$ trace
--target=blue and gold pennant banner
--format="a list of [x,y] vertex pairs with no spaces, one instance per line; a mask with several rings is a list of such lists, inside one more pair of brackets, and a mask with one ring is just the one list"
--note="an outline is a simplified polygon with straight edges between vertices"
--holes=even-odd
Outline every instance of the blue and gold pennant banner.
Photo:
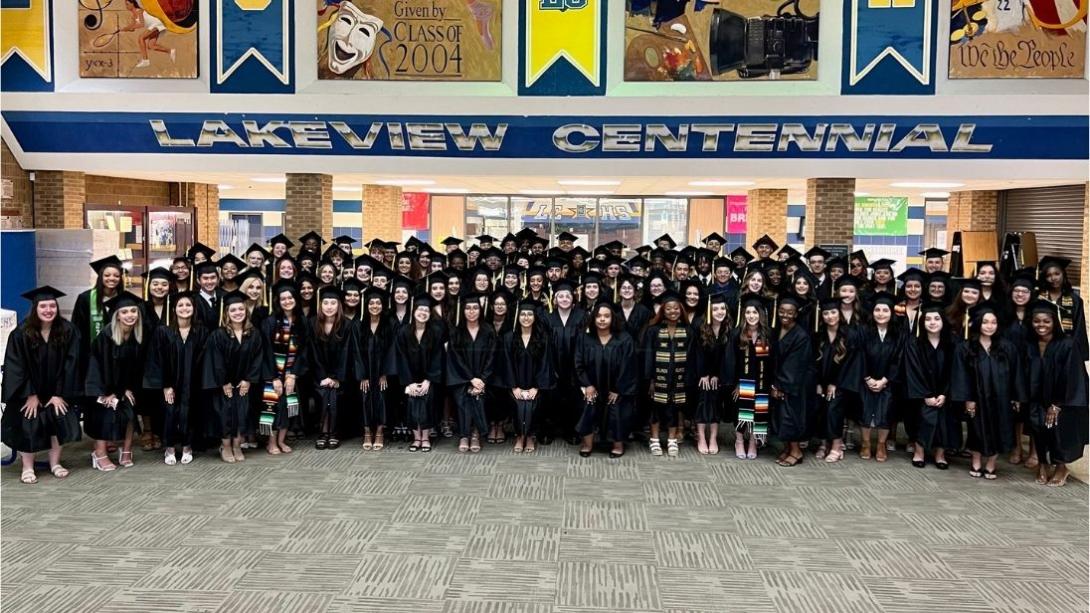
[[520,13],[519,60],[519,95],[603,95],[605,91],[605,40],[606,0],[522,0]]
[[215,93],[294,93],[294,71],[292,60],[294,38],[291,25],[293,10],[293,0],[213,0],[212,39],[212,68],[211,91]]
[[53,91],[53,73],[51,35],[51,15],[52,9],[50,0],[0,0],[0,81],[3,91]]
[[842,94],[925,95],[934,93],[934,66],[937,0],[845,0],[845,25],[844,68],[842,78]]

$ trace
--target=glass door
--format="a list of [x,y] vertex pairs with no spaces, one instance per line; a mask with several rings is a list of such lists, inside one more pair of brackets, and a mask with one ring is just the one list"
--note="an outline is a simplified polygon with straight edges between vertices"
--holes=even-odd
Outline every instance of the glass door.
[[117,256],[121,259],[125,270],[125,288],[140,295],[142,291],[142,281],[140,276],[146,269],[144,245],[145,236],[144,207],[127,207],[92,205],[85,205],[85,221],[88,229],[118,232]]

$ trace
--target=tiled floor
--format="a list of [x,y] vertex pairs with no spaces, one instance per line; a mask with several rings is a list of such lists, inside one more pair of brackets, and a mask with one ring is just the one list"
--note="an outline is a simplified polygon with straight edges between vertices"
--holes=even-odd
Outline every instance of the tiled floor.
[[62,483],[40,470],[37,486],[19,485],[17,467],[3,469],[0,597],[7,612],[404,612],[807,611],[1085,612],[1088,600],[1088,514],[1086,485],[1072,480],[1065,489],[1036,486],[1028,470],[1000,462],[1000,480],[989,482],[968,478],[964,459],[947,472],[914,469],[901,451],[886,465],[850,458],[835,466],[809,460],[796,468],[777,468],[767,456],[748,463],[730,455],[700,456],[688,445],[677,459],[653,458],[637,447],[617,461],[600,454],[585,460],[563,443],[541,448],[533,455],[515,455],[509,447],[488,446],[480,455],[458,455],[446,440],[432,454],[410,453],[396,445],[380,453],[362,451],[353,440],[337,451],[318,451],[301,443],[293,455],[272,457],[254,450],[243,465],[227,465],[207,455],[188,466],[164,466],[159,454],[136,452],[136,467],[111,473],[92,472],[84,444],[65,451],[72,476]]

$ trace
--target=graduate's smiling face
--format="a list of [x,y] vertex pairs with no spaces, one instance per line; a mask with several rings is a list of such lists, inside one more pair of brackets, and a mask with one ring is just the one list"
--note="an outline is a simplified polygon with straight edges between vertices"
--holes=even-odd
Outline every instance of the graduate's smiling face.
[[843,276],[845,272],[843,268],[838,266],[829,269],[828,274],[830,279],[834,282]]
[[875,305],[872,311],[872,316],[873,320],[876,324],[883,325],[887,324],[890,322],[892,315],[892,310],[888,305],[879,303]]
[[474,287],[477,292],[485,292],[489,290],[491,286],[491,282],[488,275],[483,273],[475,275],[474,282]]
[[651,280],[648,285],[648,289],[651,296],[656,296],[660,295],[665,292],[666,289],[664,281],[660,278],[656,277]]
[[905,296],[910,299],[915,300],[920,298],[922,294],[922,284],[917,280],[909,280],[904,284],[903,289]]
[[283,243],[277,243],[272,245],[272,253],[274,257],[278,258],[283,256],[287,251],[287,246]]
[[359,306],[361,299],[359,291],[345,291],[344,297],[345,305],[352,308],[355,308]]
[[535,324],[536,317],[533,309],[527,308],[522,308],[519,312],[518,317],[520,326],[526,328],[530,328]]
[[939,258],[929,258],[925,260],[925,268],[926,272],[931,273],[937,272],[943,269],[943,260],[940,256]]
[[826,265],[826,261],[824,257],[820,255],[816,255],[809,258],[809,264],[811,272],[816,275],[820,275],[825,271]]
[[237,302],[227,306],[227,312],[228,320],[233,324],[242,324],[245,322],[247,315],[247,310],[245,304]]
[[1045,339],[1050,337],[1054,334],[1055,320],[1052,314],[1044,312],[1034,313],[1032,320],[1032,326],[1036,335],[1040,339]]
[[188,279],[190,273],[189,266],[183,261],[177,261],[172,264],[170,270],[179,281]]
[[773,252],[773,248],[769,245],[765,243],[762,243],[755,248],[758,255],[761,259],[765,259],[770,257]]
[[755,327],[759,325],[761,317],[760,312],[755,306],[746,306],[744,313],[744,321],[749,326]]
[[320,307],[323,315],[327,317],[335,317],[340,311],[341,304],[339,299],[335,297],[321,299]]
[[990,266],[985,266],[978,269],[976,278],[985,286],[990,286],[994,284],[996,277],[996,272],[994,268]]
[[232,262],[227,262],[229,263],[224,263],[221,267],[221,273],[224,280],[229,280],[233,279],[237,276],[238,272],[237,265]]
[[102,270],[102,283],[103,287],[112,290],[116,289],[120,286],[122,278],[122,272],[120,269],[113,267],[107,267]]
[[319,278],[323,283],[330,284],[334,281],[336,277],[336,273],[334,267],[331,265],[323,265],[319,271]]
[[293,311],[296,307],[296,300],[294,294],[290,291],[282,291],[278,298],[280,309],[285,313]]
[[596,283],[586,283],[584,287],[584,296],[588,299],[592,300],[597,299],[600,295],[600,286]]
[[636,289],[632,282],[628,281],[621,282],[619,289],[619,293],[622,299],[627,300],[633,300],[635,297]]
[[461,283],[460,278],[453,276],[448,279],[447,290],[448,294],[452,296],[456,295],[460,293],[460,289]]
[[247,265],[251,268],[260,268],[264,263],[264,257],[262,253],[258,251],[251,251],[246,257]]
[[150,295],[156,298],[164,298],[170,292],[170,284],[168,280],[160,278],[150,280],[149,285],[149,291]]
[[944,321],[942,313],[930,312],[925,314],[923,324],[925,329],[928,333],[935,334],[939,333],[943,329]]
[[1050,288],[1057,290],[1062,288],[1063,286],[1065,275],[1064,270],[1057,266],[1049,266],[1046,271],[1044,277]]
[[555,293],[554,297],[557,307],[563,309],[567,309],[571,308],[573,301],[573,297],[571,292],[567,290],[563,290]]
[[839,292],[840,299],[843,304],[854,304],[857,297],[857,289],[854,285],[845,284],[840,287]]
[[423,324],[429,322],[431,315],[430,307],[424,305],[415,307],[413,314],[414,320],[418,323]]
[[217,273],[212,272],[199,275],[199,284],[201,289],[210,294],[214,292],[219,282],[219,277]]
[[367,306],[367,310],[370,315],[375,316],[380,315],[383,310],[383,302],[381,298],[375,297],[368,300]]
[[754,272],[747,277],[746,286],[749,292],[754,293],[759,293],[763,290],[764,284],[764,280],[759,272]]
[[182,320],[191,320],[195,311],[193,302],[191,298],[186,297],[178,299],[174,306],[174,313],[177,319]]
[[928,289],[930,297],[934,299],[941,299],[945,296],[946,290],[946,286],[944,282],[940,281],[934,281],[929,284]]
[[440,282],[436,282],[431,284],[429,292],[432,299],[437,300],[443,300],[446,295],[446,285]]
[[781,325],[791,326],[796,321],[798,312],[794,304],[784,302],[778,306],[778,315]]
[[535,292],[539,292],[543,289],[544,285],[544,277],[535,274],[530,277],[529,281],[529,285],[531,289]]
[[1030,302],[1032,295],[1030,288],[1023,285],[1018,285],[1011,289],[1011,298],[1013,303],[1018,306],[1025,306]]
[[989,338],[995,335],[998,328],[998,317],[993,313],[986,313],[981,317],[980,329],[981,335]]
[[392,294],[393,300],[395,304],[407,304],[409,300],[409,293],[408,288],[400,284],[399,286],[395,287]]
[[976,305],[979,301],[980,295],[980,290],[969,287],[964,287],[961,292],[961,299],[964,304],[970,306]]
[[687,280],[689,276],[690,268],[689,264],[685,262],[677,262],[674,266],[673,272],[676,280]]
[[795,280],[794,285],[794,289],[796,294],[803,296],[808,295],[811,290],[810,284],[808,280],[804,277],[800,277]]
[[726,321],[727,315],[727,305],[722,302],[712,303],[711,310],[711,316],[713,321],[719,323]]
[[289,260],[284,260],[278,266],[278,274],[280,279],[292,279],[295,275],[295,267]]
[[300,284],[299,293],[303,299],[308,301],[314,296],[315,292],[315,287],[310,281],[306,281]]
[[400,274],[407,276],[411,273],[412,267],[412,260],[408,258],[398,258],[397,265],[397,269]]
[[[601,305],[595,312],[595,323],[597,330],[604,331],[611,329],[613,317],[612,309],[605,305]],[[678,311],[680,314],[680,306],[675,301],[674,304],[678,307]]]
[[714,269],[714,274],[716,282],[720,284],[724,284],[729,281],[731,272],[729,267],[725,266],[720,266]]
[[135,306],[129,306],[119,309],[116,316],[116,320],[124,327],[134,327],[139,321],[139,307]]
[[821,316],[823,323],[827,326],[833,327],[839,325],[841,315],[838,307],[834,309],[826,309],[821,311]]
[[507,314],[508,308],[507,302],[505,298],[501,297],[496,297],[493,302],[492,308],[493,314],[502,316]]
[[35,308],[35,311],[38,318],[42,323],[51,323],[56,318],[58,311],[58,305],[56,300],[43,300],[38,302]]
[[254,279],[248,284],[245,293],[250,300],[256,301],[260,299],[264,290],[264,285],[260,280]]
[[699,303],[701,298],[699,289],[694,286],[689,286],[685,292],[685,301],[687,306],[694,309]]
[[682,304],[676,300],[669,300],[662,305],[663,313],[665,320],[671,323],[675,323],[680,320],[682,312]]
[[874,280],[876,283],[884,285],[890,283],[892,279],[892,271],[886,268],[882,268],[874,270]]
[[356,279],[364,283],[368,283],[371,278],[371,267],[364,265],[356,268]]
[[861,277],[865,274],[865,266],[862,260],[858,259],[852,259],[850,263],[850,272],[852,276]]
[[374,287],[385,290],[388,285],[389,281],[388,277],[384,275],[372,276],[372,282]]

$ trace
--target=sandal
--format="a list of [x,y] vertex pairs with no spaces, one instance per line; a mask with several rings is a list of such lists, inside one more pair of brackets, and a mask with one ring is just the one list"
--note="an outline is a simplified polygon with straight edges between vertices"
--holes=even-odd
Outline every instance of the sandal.
[[384,436],[381,432],[374,435],[374,441],[372,447],[373,451],[381,451],[384,447]]
[[293,448],[289,446],[285,443],[282,443],[277,446],[280,448],[281,452],[285,454],[289,454],[293,452]]
[[859,455],[860,459],[865,460],[871,460],[871,450],[869,442],[861,447]]
[[989,480],[996,480],[997,476],[996,471],[992,470],[984,469],[983,472],[984,479]]
[[536,441],[534,437],[528,437],[524,450],[525,453],[532,453],[536,451]]
[[583,449],[581,448],[578,453],[581,457],[586,458],[590,457],[591,456],[593,447],[587,449]]
[[180,462],[182,465],[186,465],[192,462],[193,458],[192,451],[187,451],[183,450]]
[[363,435],[362,448],[363,450],[368,451],[372,450],[373,448],[372,438],[370,433],[366,433]]
[[624,456],[625,452],[623,446],[620,450],[612,449],[609,453],[609,457],[612,459],[616,459]]
[[968,472],[970,477],[975,478],[981,478],[983,475],[983,470],[979,467],[971,467]]
[[92,468],[99,471],[108,472],[116,470],[116,465],[110,464],[104,464],[101,462],[108,462],[108,456],[96,456],[93,451],[91,454],[92,462]]
[[679,447],[677,439],[667,439],[667,452],[668,456],[673,457],[677,457],[679,453]]
[[735,447],[736,449],[736,458],[742,460],[746,459],[745,443],[743,439],[742,441],[736,441]]
[[719,455],[719,450],[718,443],[716,439],[710,439],[708,446],[708,455]]
[[834,463],[838,462],[843,459],[844,453],[842,449],[835,449],[828,452],[823,460],[827,463]]
[[[132,467],[134,463],[132,459],[132,451],[123,451],[123,450],[119,452],[119,456],[118,465],[124,468]],[[129,458],[127,463],[125,459],[126,455]]]
[[173,449],[169,449],[164,452],[164,463],[169,466],[176,465],[177,459],[175,453]]
[[824,459],[827,454],[827,449],[823,443],[815,452],[815,459],[820,460]]
[[421,448],[421,441],[418,439],[414,439],[414,441],[409,445],[408,450],[410,452],[418,452]]
[[459,440],[458,451],[461,453],[465,453],[469,451],[469,446],[468,439],[463,437]]
[[281,450],[276,446],[267,446],[267,453],[270,455],[277,455],[281,454]]
[[799,465],[802,461],[804,456],[802,455],[789,455],[782,461],[777,464],[784,467],[791,467]]
[[481,450],[479,435],[475,434],[471,437],[469,449],[473,453],[479,453]]
[[886,462],[888,458],[886,446],[879,445],[875,453],[875,460],[881,463]]
[[522,453],[524,446],[524,441],[523,437],[517,437],[513,449],[514,453]]
[[441,428],[443,438],[453,438],[454,434],[449,422],[443,422]]
[[652,456],[658,457],[664,455],[661,447],[661,443],[659,439],[651,439],[649,442],[649,449]]
[[146,452],[154,450],[154,438],[151,432],[146,432],[142,434],[141,439],[142,450]]
[[1063,477],[1059,479],[1055,475],[1046,483],[1050,487],[1061,487],[1065,486],[1069,476],[1070,476],[1070,472],[1065,470]]
[[1048,484],[1049,480],[1047,473],[1047,469],[1043,471],[1039,470],[1036,479],[1035,477],[1035,482],[1040,485],[1044,485]]
[[1039,460],[1036,455],[1032,454],[1024,461],[1024,466],[1028,469],[1033,469],[1037,468],[1040,464]]
[[69,476],[70,472],[66,468],[59,464],[50,466],[50,470],[54,477],[58,479],[63,479]]
[[340,441],[334,436],[329,436],[327,443],[327,449],[337,449],[340,445]]
[[33,469],[28,470],[24,470],[21,475],[20,479],[21,483],[31,485],[37,483],[37,478]]
[[1024,459],[1022,452],[1019,448],[1019,450],[1012,452],[1008,458],[1008,462],[1013,465],[1018,465],[1022,463]]
[[234,456],[230,449],[226,447],[221,446],[220,451],[221,460],[227,463],[235,463],[236,461]]
[[703,455],[707,455],[709,452],[709,450],[705,439],[701,438],[697,443],[697,449],[699,454]]
[[433,451],[431,445],[429,438],[421,441],[421,445],[420,450],[421,452],[426,453]]
[[325,450],[327,442],[325,435],[319,435],[315,441],[315,448],[318,450]]

